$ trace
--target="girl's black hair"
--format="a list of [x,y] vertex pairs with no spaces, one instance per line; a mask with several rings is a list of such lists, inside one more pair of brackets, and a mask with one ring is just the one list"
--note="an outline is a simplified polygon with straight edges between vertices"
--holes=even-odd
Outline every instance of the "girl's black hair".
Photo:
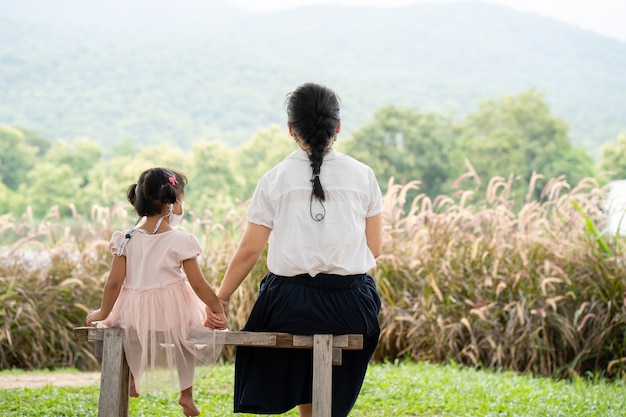
[[132,184],[128,187],[127,194],[128,201],[132,204],[139,216],[148,216],[161,213],[164,204],[173,204],[177,199],[179,195],[183,194],[187,180],[186,176],[179,172],[164,168],[157,167],[146,170],[140,176],[136,184]]
[[299,86],[292,92],[287,95],[286,102],[286,107],[289,123],[297,134],[309,147],[309,159],[311,163],[312,175],[313,195],[320,201],[325,201],[325,194],[319,178],[324,155],[332,139],[336,136],[336,132],[340,119],[340,100],[333,90],[325,86],[314,83],[306,83]]

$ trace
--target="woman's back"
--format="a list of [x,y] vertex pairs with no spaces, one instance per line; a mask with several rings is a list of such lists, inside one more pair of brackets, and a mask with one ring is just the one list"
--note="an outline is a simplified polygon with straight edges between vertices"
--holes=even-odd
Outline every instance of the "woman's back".
[[310,163],[305,151],[296,151],[263,176],[257,188],[248,213],[248,221],[272,229],[269,242],[268,263],[269,270],[279,275],[290,276],[306,273],[312,276],[322,273],[331,273],[345,275],[364,273],[375,265],[375,260],[368,248],[365,236],[365,218],[382,213],[382,201],[375,175],[369,167],[354,159],[331,149],[325,156],[320,176],[326,195],[324,202],[311,198]]

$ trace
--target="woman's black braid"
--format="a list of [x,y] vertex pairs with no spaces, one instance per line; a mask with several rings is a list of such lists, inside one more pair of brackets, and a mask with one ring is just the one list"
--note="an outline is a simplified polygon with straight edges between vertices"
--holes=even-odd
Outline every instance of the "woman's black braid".
[[309,155],[312,171],[312,192],[314,197],[320,201],[325,201],[325,194],[319,178],[324,156],[337,129],[340,118],[339,107],[339,99],[331,89],[315,83],[305,83],[288,95],[286,103],[289,123],[299,136],[309,147]]

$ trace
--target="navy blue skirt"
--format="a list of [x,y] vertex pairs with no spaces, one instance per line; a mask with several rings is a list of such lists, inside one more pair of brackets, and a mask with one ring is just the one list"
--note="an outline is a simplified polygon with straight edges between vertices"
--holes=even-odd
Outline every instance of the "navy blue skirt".
[[[305,335],[314,334],[364,334],[364,349],[360,351],[342,351],[342,365],[333,367],[332,404],[332,417],[347,416],[358,397],[369,362],[378,342],[380,331],[378,316],[381,306],[380,298],[373,278],[367,274],[344,276],[321,274],[313,278],[306,274],[293,277],[281,277],[269,272],[261,283],[259,295],[246,324],[241,330],[279,332]],[[234,411],[258,414],[278,414],[286,412],[298,405],[312,402],[312,350],[248,347],[241,346],[236,349],[234,399]]]

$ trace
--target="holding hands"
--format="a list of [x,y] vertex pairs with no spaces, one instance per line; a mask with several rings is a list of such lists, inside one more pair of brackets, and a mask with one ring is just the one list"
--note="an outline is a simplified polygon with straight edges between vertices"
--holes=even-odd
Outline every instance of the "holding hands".
[[205,322],[205,326],[214,329],[219,330],[223,330],[227,328],[227,318],[229,311],[229,301],[220,299],[219,300],[223,308],[223,313],[218,313],[211,310],[209,306],[206,307],[206,312],[207,318]]

